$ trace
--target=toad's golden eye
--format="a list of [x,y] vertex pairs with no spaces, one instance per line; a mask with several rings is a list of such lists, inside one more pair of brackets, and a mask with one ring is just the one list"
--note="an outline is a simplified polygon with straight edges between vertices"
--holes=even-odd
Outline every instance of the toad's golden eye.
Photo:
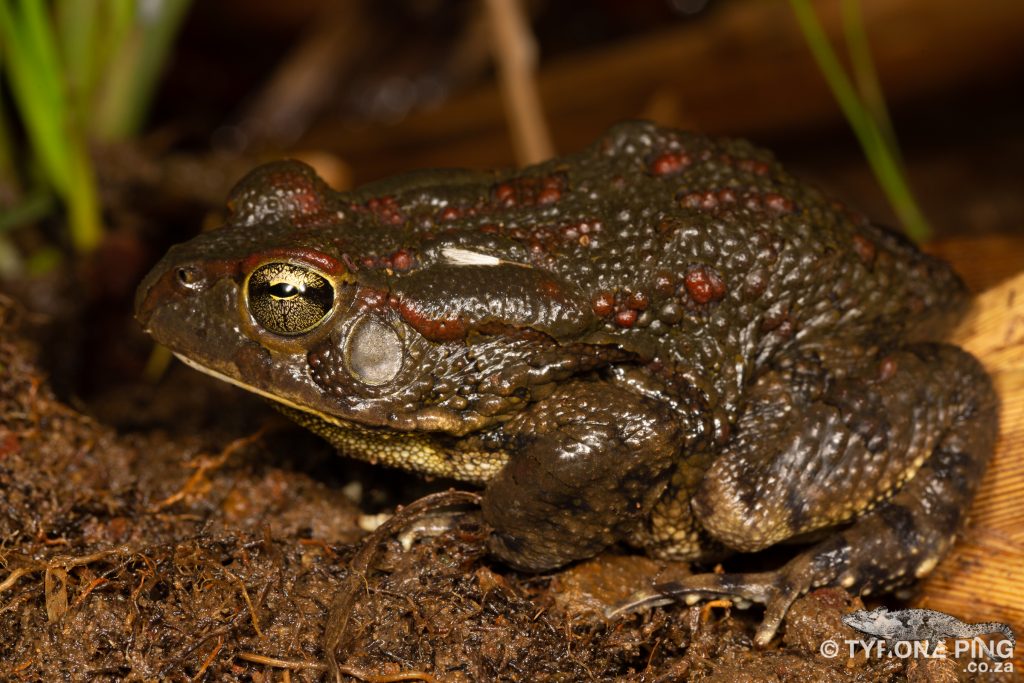
[[293,336],[306,333],[318,326],[330,313],[335,297],[333,285],[318,273],[306,267],[288,263],[269,263],[258,268],[249,276],[246,287],[248,310],[254,321],[270,332],[285,336]]

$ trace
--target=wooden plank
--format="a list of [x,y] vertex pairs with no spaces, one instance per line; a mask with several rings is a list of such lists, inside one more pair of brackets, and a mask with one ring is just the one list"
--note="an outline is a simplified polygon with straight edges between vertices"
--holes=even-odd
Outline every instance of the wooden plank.
[[[1024,390],[1024,271],[979,295],[971,312],[954,336],[954,340],[981,360],[991,374],[1000,397],[1000,434],[994,455],[970,512],[968,523],[950,554],[923,583],[916,605],[950,613],[970,621],[1002,621],[1010,624],[1018,634],[1024,632],[1024,591],[1020,588],[1024,574]],[[948,255],[968,269],[986,264],[985,256],[993,246],[986,240],[975,240],[973,249],[963,247],[973,242],[960,242],[960,252],[948,247]]]

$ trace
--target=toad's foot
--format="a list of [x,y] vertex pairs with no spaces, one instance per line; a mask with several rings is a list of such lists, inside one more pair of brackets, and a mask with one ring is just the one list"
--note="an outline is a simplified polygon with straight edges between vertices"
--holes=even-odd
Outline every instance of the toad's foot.
[[[781,624],[789,608],[796,599],[813,587],[813,577],[820,575],[821,568],[813,567],[818,558],[805,553],[777,571],[753,573],[699,574],[674,582],[656,585],[654,589],[662,600],[667,596],[683,600],[690,605],[700,599],[731,597],[740,608],[748,602],[763,604],[766,608],[764,617],[755,635],[756,644],[763,647],[771,641]],[[653,603],[645,602],[645,606]]]
[[801,553],[778,570],[760,573],[702,574],[655,587],[662,595],[689,600],[706,597],[735,596],[766,605],[766,613],[754,640],[762,647],[772,639],[793,601],[808,590],[827,585],[838,585],[864,595],[876,591],[889,591],[923,577],[932,570],[953,541],[953,530],[957,529],[965,512],[964,488],[973,490],[979,476],[978,455],[990,448],[992,435],[988,430],[964,430],[949,433],[918,474],[888,501],[875,508],[844,530]]

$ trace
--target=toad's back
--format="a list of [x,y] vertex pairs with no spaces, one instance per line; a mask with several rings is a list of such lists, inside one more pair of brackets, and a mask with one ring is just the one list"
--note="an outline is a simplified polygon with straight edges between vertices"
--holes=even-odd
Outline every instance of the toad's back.
[[[741,140],[714,139],[637,122],[620,124],[581,153],[505,175],[435,173],[402,177],[364,187],[355,197],[354,205],[378,202],[383,195],[411,233],[375,229],[381,255],[441,236],[453,245],[531,265],[571,284],[592,314],[593,339],[607,339],[687,374],[692,367],[709,377],[729,405],[757,366],[795,342],[806,348],[821,336],[884,344],[939,338],[961,314],[967,297],[962,283],[946,265],[920,252],[906,240],[794,179],[766,151]],[[497,287],[509,284],[488,276]],[[387,223],[389,212],[377,210]]]

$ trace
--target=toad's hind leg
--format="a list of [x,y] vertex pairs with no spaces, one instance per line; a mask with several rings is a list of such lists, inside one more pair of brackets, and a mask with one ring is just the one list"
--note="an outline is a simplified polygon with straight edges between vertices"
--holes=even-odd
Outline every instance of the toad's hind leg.
[[[656,589],[668,595],[732,595],[766,604],[766,613],[756,639],[762,646],[771,639],[793,600],[811,588],[837,584],[855,591],[886,591],[927,574],[947,550],[964,517],[993,448],[997,424],[997,400],[988,377],[974,358],[952,346],[923,344],[891,356],[881,379],[898,382],[896,390],[882,392],[880,406],[893,437],[878,442],[878,446],[905,445],[905,452],[883,454],[904,461],[911,477],[890,496],[878,498],[852,525],[803,552],[776,571],[744,574],[700,574]],[[848,486],[870,487],[880,473],[865,470],[865,463],[879,467],[866,448],[859,468],[837,456],[824,463],[818,461],[834,452],[809,437],[829,435],[813,427],[804,431],[803,459],[785,450],[804,473],[832,466],[847,469],[848,480],[831,494],[843,508]],[[882,413],[870,419],[870,411],[845,419],[845,424],[870,444]],[[778,494],[778,489],[755,477],[746,472],[755,493],[744,493],[740,504],[756,508],[765,502],[757,493]],[[792,534],[814,527],[797,528],[793,521],[814,520],[814,509],[803,507],[787,516]],[[864,408],[872,403],[868,391],[852,404],[848,402],[859,392],[847,393],[847,398],[840,402],[840,414],[854,405]],[[851,438],[833,436],[834,446]],[[941,406],[936,412],[926,409],[928,404]],[[910,428],[910,436],[901,439],[898,435]],[[927,453],[914,453],[927,444]],[[920,432],[934,432],[934,439]],[[812,502],[818,492],[810,491]],[[705,520],[710,511],[702,509]]]

